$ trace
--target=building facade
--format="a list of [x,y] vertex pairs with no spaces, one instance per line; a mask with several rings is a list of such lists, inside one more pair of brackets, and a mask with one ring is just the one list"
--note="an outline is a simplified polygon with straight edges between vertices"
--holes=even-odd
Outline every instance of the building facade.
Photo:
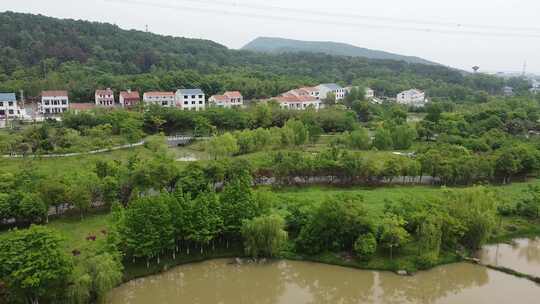
[[145,92],[143,95],[143,102],[148,105],[158,105],[164,107],[175,107],[176,103],[175,102],[175,94],[172,92]]
[[231,108],[242,107],[243,105],[243,97],[239,91],[228,91],[221,95],[214,95],[210,97],[208,101],[209,105],[218,107]]
[[114,92],[109,88],[108,88],[104,90],[96,90],[95,93],[95,105],[99,106],[108,107],[113,107],[115,104]]
[[54,91],[43,91],[41,94],[41,99],[38,104],[38,113],[45,115],[55,115],[60,114],[66,112],[69,108],[69,101],[68,92],[63,90],[58,90]]
[[139,104],[140,102],[140,96],[138,91],[134,91],[129,90],[125,91],[121,91],[119,97],[119,101],[121,106],[127,108],[133,107]]
[[514,91],[512,87],[506,86],[504,88],[503,86],[502,92],[503,90],[503,95],[508,96],[512,96],[514,95]]
[[6,118],[10,119],[19,118],[22,116],[21,110],[18,105],[15,93],[0,93],[0,119],[4,119]]
[[176,106],[181,108],[185,110],[192,110],[196,111],[203,110],[205,107],[206,103],[205,99],[205,95],[203,91],[199,89],[178,89],[175,95]]
[[319,92],[318,95],[319,99],[326,99],[328,96],[328,94],[333,93],[335,97],[336,101],[338,101],[344,99],[346,92],[345,88],[342,87],[334,83],[329,83],[327,84],[321,84],[315,87],[315,89]]
[[370,88],[366,88],[365,91],[365,98],[368,100],[375,98],[375,94],[374,90]]
[[398,104],[401,104],[409,106],[418,107],[424,107],[427,101],[426,97],[424,92],[416,89],[412,89],[410,90],[404,91],[398,94],[396,100]]
[[284,109],[299,110],[305,110],[311,108],[318,110],[322,107],[322,101],[310,95],[298,95],[288,92],[272,99],[279,103],[280,107]]

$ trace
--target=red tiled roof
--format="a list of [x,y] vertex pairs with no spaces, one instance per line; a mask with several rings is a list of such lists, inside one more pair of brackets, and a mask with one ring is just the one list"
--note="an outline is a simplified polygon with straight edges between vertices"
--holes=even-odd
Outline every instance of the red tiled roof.
[[114,94],[112,90],[108,88],[109,89],[103,90],[97,90],[95,91],[95,95],[112,95]]
[[139,92],[137,91],[133,91],[129,92],[125,91],[121,91],[123,92],[120,92],[120,96],[121,96],[125,99],[139,99],[140,97]]
[[226,102],[230,100],[229,99],[227,96],[223,95],[214,95],[209,98],[212,99],[216,101]]
[[64,90],[51,90],[49,91],[42,91],[41,96],[43,97],[47,97],[64,96],[68,96],[68,92]]
[[69,106],[70,109],[75,110],[84,111],[93,109],[96,107],[95,103],[70,103]]
[[144,95],[147,96],[153,96],[151,97],[160,96],[174,96],[176,95],[172,92],[165,92],[153,91],[151,92],[145,92]]
[[290,94],[286,94],[277,97],[273,99],[275,99],[279,102],[313,102],[317,101],[317,99],[311,96],[301,96]]
[[303,87],[299,89],[302,89],[311,93],[311,92],[315,92],[318,90],[314,87]]
[[242,98],[242,96],[240,92],[238,91],[228,91],[223,94],[223,96],[225,96],[229,98]]

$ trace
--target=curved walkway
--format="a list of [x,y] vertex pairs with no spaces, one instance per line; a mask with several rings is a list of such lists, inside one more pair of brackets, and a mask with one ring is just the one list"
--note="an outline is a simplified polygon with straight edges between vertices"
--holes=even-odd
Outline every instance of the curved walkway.
[[109,152],[117,150],[133,148],[138,146],[142,146],[145,142],[144,140],[139,142],[131,144],[127,144],[110,148],[107,148],[90,151],[85,152],[81,152],[61,154],[33,154],[29,155],[15,154],[2,155],[2,158],[54,158],[67,157],[87,155],[102,153]]

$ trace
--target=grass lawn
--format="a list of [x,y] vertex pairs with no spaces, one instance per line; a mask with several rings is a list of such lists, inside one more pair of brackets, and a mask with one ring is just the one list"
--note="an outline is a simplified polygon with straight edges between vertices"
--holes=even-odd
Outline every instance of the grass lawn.
[[[373,211],[382,211],[386,200],[390,200],[395,201],[399,199],[408,199],[413,200],[438,198],[445,194],[443,191],[444,187],[428,186],[406,186],[394,185],[396,186],[374,187],[355,187],[345,188],[326,186],[292,187],[271,190],[285,200],[289,199],[296,200],[302,200],[316,202],[321,202],[328,198],[341,194],[358,195],[362,196],[369,209]],[[488,187],[500,193],[499,197],[515,202],[522,198],[529,185],[536,185],[540,186],[540,179],[535,179],[527,182],[513,183],[509,185],[489,186]]]
[[64,243],[67,251],[70,252],[74,249],[82,249],[89,241],[85,240],[88,235],[94,235],[98,238],[104,238],[104,235],[100,232],[103,230],[108,230],[109,218],[109,214],[98,213],[96,214],[88,215],[82,220],[77,216],[52,220],[47,226],[60,232],[65,239]]

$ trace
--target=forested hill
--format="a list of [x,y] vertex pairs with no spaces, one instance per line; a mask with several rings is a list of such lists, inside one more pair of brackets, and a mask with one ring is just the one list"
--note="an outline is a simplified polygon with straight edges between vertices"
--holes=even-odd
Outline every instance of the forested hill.
[[36,96],[44,89],[69,89],[71,101],[91,101],[96,88],[112,87],[115,91],[129,88],[142,91],[157,90],[173,90],[184,87],[200,87],[209,95],[228,90],[240,90],[247,99],[271,97],[297,86],[312,85],[324,82],[336,82],[344,85],[355,84],[373,87],[378,95],[394,96],[401,91],[415,87],[426,90],[430,96],[459,101],[476,97],[479,91],[498,93],[504,84],[504,80],[484,75],[470,75],[438,65],[429,65],[391,60],[378,60],[361,57],[336,56],[317,53],[296,53],[272,54],[241,50],[231,50],[212,41],[159,35],[135,30],[125,30],[110,24],[47,17],[39,15],[6,12],[0,14],[0,92],[19,92],[22,88],[28,96]]
[[258,37],[243,47],[242,49],[269,53],[302,52],[322,53],[332,55],[344,56],[363,57],[371,59],[383,59],[403,61],[410,63],[435,64],[436,63],[417,57],[400,55],[382,51],[363,48],[344,43],[320,41],[305,41],[281,38],[263,37]]

